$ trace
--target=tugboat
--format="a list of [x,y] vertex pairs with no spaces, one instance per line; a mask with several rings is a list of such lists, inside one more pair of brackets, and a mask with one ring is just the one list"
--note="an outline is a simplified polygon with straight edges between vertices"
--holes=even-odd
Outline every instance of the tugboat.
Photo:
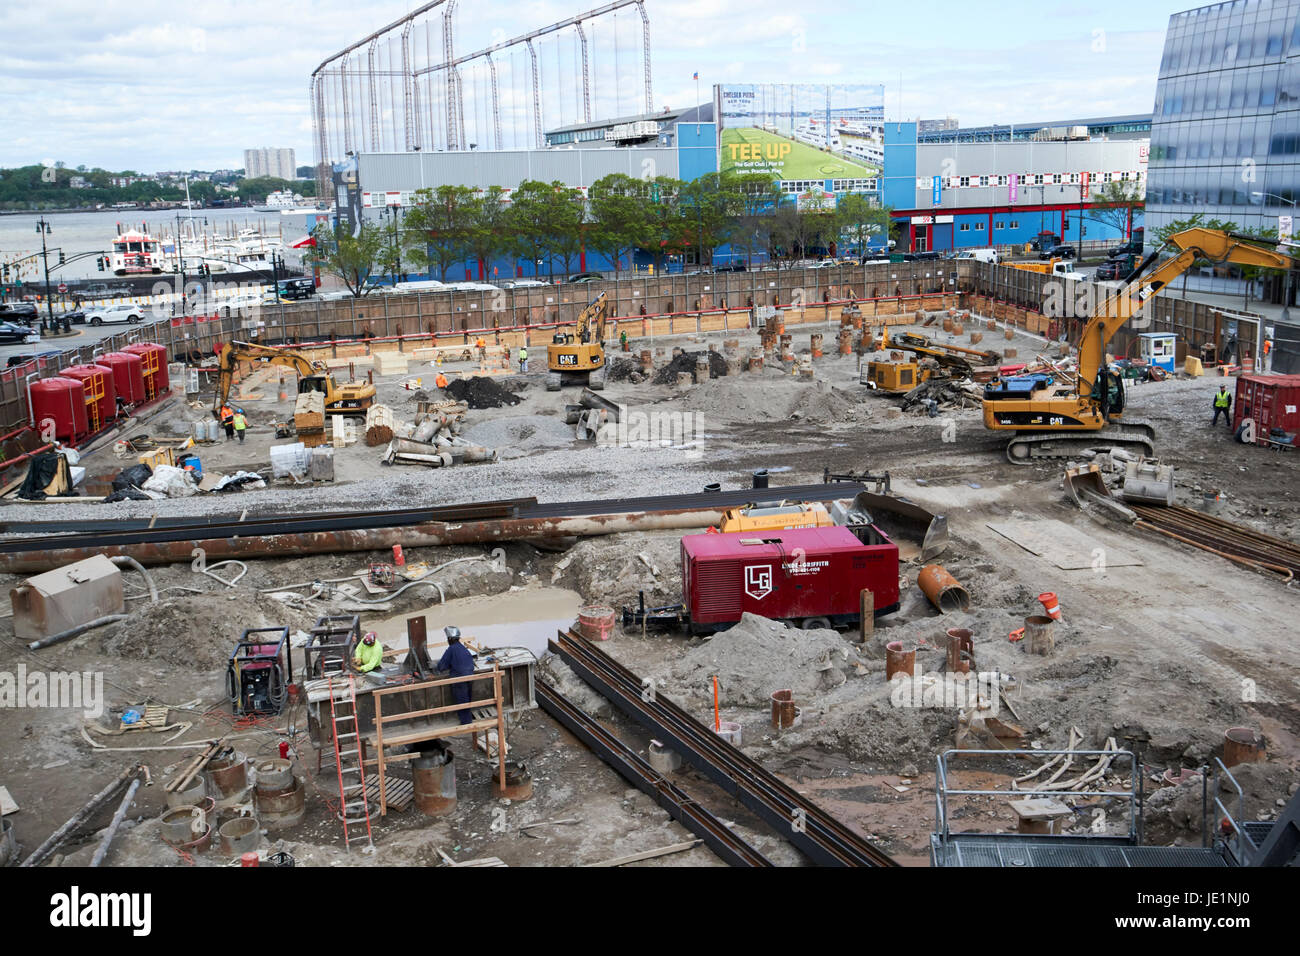
[[113,238],[110,259],[110,270],[117,276],[148,274],[159,274],[163,272],[163,254],[161,243],[149,233],[133,230],[129,230]]

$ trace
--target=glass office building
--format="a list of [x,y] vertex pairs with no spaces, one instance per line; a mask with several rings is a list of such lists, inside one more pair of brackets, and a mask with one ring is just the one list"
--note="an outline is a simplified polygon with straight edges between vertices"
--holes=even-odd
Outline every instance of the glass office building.
[[[1146,214],[1148,245],[1161,227],[1199,212],[1249,230],[1278,228],[1278,215],[1292,214],[1292,204],[1300,201],[1300,0],[1230,0],[1174,15],[1170,20],[1159,73],[1152,123]],[[1240,284],[1220,271],[1206,270],[1191,287],[1229,291],[1228,284]]]

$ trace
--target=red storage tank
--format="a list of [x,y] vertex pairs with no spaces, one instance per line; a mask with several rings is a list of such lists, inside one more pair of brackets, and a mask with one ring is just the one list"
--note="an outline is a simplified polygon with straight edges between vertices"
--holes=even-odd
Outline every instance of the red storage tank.
[[43,439],[47,436],[48,421],[53,423],[53,436],[62,441],[69,442],[76,441],[89,432],[85,399],[85,391],[81,382],[71,378],[53,377],[32,382],[30,389],[32,417],[36,429]]
[[113,370],[117,395],[128,405],[138,404],[146,400],[143,373],[143,361],[139,355],[127,352],[113,352],[100,356],[96,362]]
[[139,355],[142,360],[146,400],[152,400],[167,392],[169,388],[167,365],[167,349],[156,343],[138,343],[123,347],[122,352]]
[[865,541],[843,526],[774,531],[687,535],[681,541],[684,601],[692,632],[718,630],[738,621],[746,611],[772,619],[803,621],[822,618],[835,625],[858,621],[861,589],[872,590],[877,615],[896,610],[899,602],[898,547],[873,525]]
[[1255,423],[1255,434],[1257,443],[1269,439],[1271,431],[1276,428],[1290,435],[1300,434],[1300,375],[1242,375],[1237,378],[1233,411],[1233,430],[1237,429],[1245,418],[1252,418]]
[[99,431],[113,421],[116,415],[116,390],[113,369],[95,364],[82,364],[66,367],[61,373],[62,377],[74,379],[82,382],[88,411],[88,425],[91,432]]

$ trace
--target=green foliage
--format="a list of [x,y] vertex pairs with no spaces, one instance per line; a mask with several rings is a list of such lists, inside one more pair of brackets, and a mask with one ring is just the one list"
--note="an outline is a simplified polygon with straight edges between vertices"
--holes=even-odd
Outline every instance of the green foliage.
[[648,245],[650,234],[651,185],[648,181],[621,174],[610,174],[592,184],[589,191],[589,213],[592,221],[587,231],[587,243],[594,249],[608,256],[615,264],[616,274],[620,269],[624,256],[630,257],[634,250]]
[[403,230],[402,245],[417,264],[438,270],[440,280],[445,282],[450,267],[470,255],[475,218],[475,191],[469,186],[443,185],[433,189],[421,189],[415,195],[415,205],[406,213],[402,225]]
[[[58,164],[51,168],[35,165],[0,170],[0,209],[10,210],[78,208],[129,202],[143,206],[155,202],[183,202],[186,196],[184,182],[162,182],[146,179],[123,186],[112,186],[113,178],[140,178],[140,174],[133,171],[112,172],[98,168],[79,167],[75,171]],[[243,202],[262,203],[271,191],[288,189],[308,197],[315,195],[315,181],[290,181],[267,177],[253,180],[239,180],[237,193],[218,192],[214,182],[191,180],[189,186],[191,201],[207,204],[216,199],[230,199],[236,196]],[[86,188],[72,188],[72,177],[79,177],[87,183]]]
[[1145,197],[1141,187],[1136,180],[1130,181],[1113,180],[1094,191],[1091,202],[1090,218],[1110,226],[1122,233],[1126,231],[1132,211],[1144,207]]
[[890,209],[871,202],[866,196],[859,194],[848,194],[841,199],[835,211],[835,225],[839,234],[860,256],[866,253],[868,244],[873,237],[887,233],[890,222]]
[[510,246],[516,254],[546,265],[548,275],[553,275],[556,257],[563,258],[566,272],[581,247],[584,215],[580,192],[556,181],[549,184],[534,180],[526,180],[512,194],[512,202],[505,219],[511,238]]
[[313,233],[317,245],[303,257],[306,263],[338,278],[355,298],[368,293],[367,278],[380,272],[391,247],[388,228],[363,222],[357,235],[353,236],[345,225],[333,230],[323,222]]

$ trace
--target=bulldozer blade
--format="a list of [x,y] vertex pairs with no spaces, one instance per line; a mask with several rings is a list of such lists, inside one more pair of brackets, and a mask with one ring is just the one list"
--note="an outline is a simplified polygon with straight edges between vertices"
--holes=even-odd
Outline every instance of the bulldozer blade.
[[832,518],[838,524],[849,526],[864,523],[874,524],[891,539],[903,539],[915,542],[920,546],[922,560],[928,562],[945,551],[950,541],[947,516],[933,514],[908,498],[864,492],[851,499],[834,502],[831,509]]

